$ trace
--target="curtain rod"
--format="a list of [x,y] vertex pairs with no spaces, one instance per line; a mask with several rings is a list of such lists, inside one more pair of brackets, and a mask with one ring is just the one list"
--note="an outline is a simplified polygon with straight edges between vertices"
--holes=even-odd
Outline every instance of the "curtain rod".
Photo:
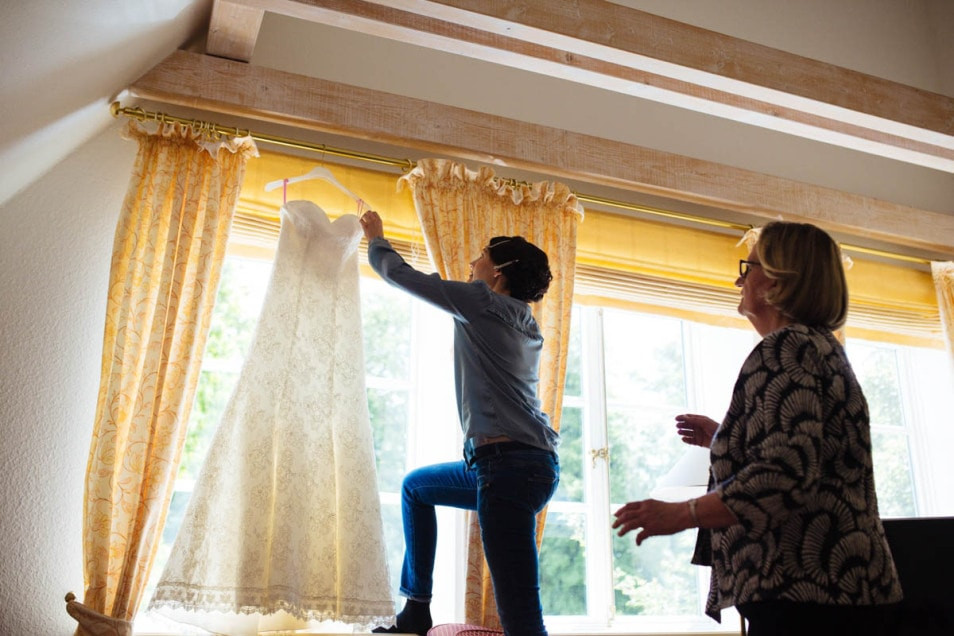
[[[224,136],[249,137],[258,142],[263,142],[291,148],[305,150],[399,168],[405,173],[417,166],[414,161],[361,152],[251,131],[200,120],[183,118],[160,112],[147,111],[139,107],[123,107],[118,100],[110,104],[110,112],[115,117],[122,115],[141,121],[153,120],[162,123],[178,123],[217,138]],[[578,200],[661,217],[744,232],[752,228],[751,226],[688,214],[581,193],[574,193]],[[843,250],[913,263],[930,265],[931,260],[870,248],[840,244]],[[510,178],[500,178],[513,186],[528,183]]]
[[236,127],[228,127],[218,124],[195,119],[187,119],[160,112],[147,111],[139,107],[124,107],[117,100],[109,107],[114,118],[123,115],[141,121],[153,120],[162,123],[176,123],[188,126],[198,132],[203,132],[215,138],[224,136],[249,137],[258,142],[265,142],[292,148],[306,150],[400,168],[403,172],[407,172],[415,167],[415,163],[409,159],[399,159],[344,149],[277,136],[254,132]]

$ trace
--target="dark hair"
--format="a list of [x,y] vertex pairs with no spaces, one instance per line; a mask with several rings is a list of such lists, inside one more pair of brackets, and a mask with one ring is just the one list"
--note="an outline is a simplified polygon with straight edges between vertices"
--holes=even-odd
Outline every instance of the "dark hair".
[[792,320],[810,326],[822,326],[834,330],[844,325],[848,308],[848,290],[839,246],[826,232],[811,224],[775,221],[761,228],[755,248],[764,272],[768,277],[777,281],[776,287],[765,295],[766,301]]
[[552,278],[546,253],[520,236],[498,236],[491,239],[487,248],[488,254],[496,269],[506,276],[511,297],[527,302],[537,302],[542,299],[549,287]]

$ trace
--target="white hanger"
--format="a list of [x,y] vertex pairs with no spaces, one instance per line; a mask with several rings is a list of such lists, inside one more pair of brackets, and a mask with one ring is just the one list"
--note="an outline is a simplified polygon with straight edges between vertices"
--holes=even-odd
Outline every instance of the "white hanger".
[[284,185],[311,179],[321,179],[329,182],[357,202],[362,202],[361,198],[341,184],[328,169],[322,166],[317,166],[305,174],[290,178],[273,181],[267,184],[264,188],[266,192],[271,191]]

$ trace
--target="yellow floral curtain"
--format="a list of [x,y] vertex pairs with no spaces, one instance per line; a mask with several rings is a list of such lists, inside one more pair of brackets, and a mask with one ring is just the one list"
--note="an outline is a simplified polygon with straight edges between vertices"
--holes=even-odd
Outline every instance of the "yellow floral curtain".
[[939,310],[945,338],[952,361],[954,363],[954,261],[945,262],[931,262],[932,275],[936,290]]
[[[424,159],[398,182],[411,188],[429,254],[437,270],[444,279],[466,280],[470,263],[494,235],[520,235],[547,252],[554,279],[545,298],[532,309],[545,338],[541,359],[539,396],[554,428],[559,429],[574,282],[577,227],[582,218],[582,209],[573,193],[563,184],[552,182],[513,185],[497,179],[491,169],[484,167],[475,172],[450,160]],[[500,625],[475,516],[471,522],[465,610],[465,622],[499,629]],[[538,544],[542,537],[545,510],[538,519]]]
[[84,563],[85,595],[82,603],[67,595],[67,611],[79,621],[77,635],[132,634],[132,621],[140,603],[168,508],[195,390],[231,222],[248,158],[258,153],[251,138],[210,139],[200,131],[175,124],[142,124],[131,120],[123,132],[140,146],[114,238],[102,359],[101,381],[87,472],[84,505]]

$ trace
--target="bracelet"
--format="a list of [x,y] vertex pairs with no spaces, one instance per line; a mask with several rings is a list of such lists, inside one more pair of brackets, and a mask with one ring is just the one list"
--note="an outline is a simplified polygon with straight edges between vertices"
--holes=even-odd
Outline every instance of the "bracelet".
[[697,503],[697,499],[691,499],[687,501],[690,515],[693,525],[692,527],[700,527],[700,523],[697,514],[696,507]]

